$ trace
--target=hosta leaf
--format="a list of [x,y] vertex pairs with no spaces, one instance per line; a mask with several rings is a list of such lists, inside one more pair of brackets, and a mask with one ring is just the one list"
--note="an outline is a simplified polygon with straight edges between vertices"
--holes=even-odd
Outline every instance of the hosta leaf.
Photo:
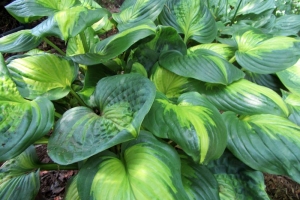
[[238,11],[237,15],[244,15],[252,13],[255,14],[259,14],[267,10],[273,9],[275,8],[275,4],[273,0],[251,0],[245,1],[243,2],[246,2],[243,6],[242,5]]
[[77,6],[69,9],[60,11],[51,16],[41,23],[32,29],[32,34],[39,37],[44,37],[53,35],[58,37],[65,41],[71,37],[75,36],[88,27],[92,25],[103,17],[109,13],[106,9],[100,8],[91,10],[81,6]]
[[75,175],[75,176],[71,178],[68,182],[67,186],[66,187],[66,191],[64,197],[65,200],[81,200],[79,196],[78,189],[77,190],[77,185],[78,175]]
[[73,82],[77,75],[78,68],[76,64],[71,61],[55,55],[49,54],[37,54],[35,55],[26,57],[13,60],[8,64],[8,68],[14,81],[15,82],[20,93],[24,98],[30,99],[34,99],[40,96],[46,97],[51,100],[59,99],[67,95],[70,91],[72,82]]
[[164,8],[159,17],[159,21],[160,21],[162,25],[172,26],[180,33],[184,34],[184,40],[186,44],[189,39],[195,40],[200,43],[207,43],[211,42],[216,38],[217,30],[215,20],[211,13],[202,0],[168,0]]
[[79,3],[75,0],[64,0],[62,3],[61,0],[16,0],[11,3],[5,7],[10,14],[14,16],[14,18],[15,18],[21,22],[26,23],[30,22],[38,17],[45,16],[49,16],[53,14],[58,11],[63,10],[69,9],[77,3]]
[[[94,30],[90,27],[88,27],[88,28],[84,30],[84,32],[80,35],[75,36],[74,38],[70,38],[68,41],[68,43],[66,53],[69,57],[69,55],[83,54],[90,51],[96,43],[100,41],[99,37],[96,34]],[[81,36],[85,36],[85,41],[82,41]],[[88,49],[85,49],[86,48]]]
[[41,43],[42,39],[42,38],[32,35],[31,30],[22,30],[17,32],[1,37],[0,40],[0,52],[6,53],[10,53],[26,51],[30,50],[36,47]]
[[268,32],[269,32],[275,35],[288,36],[297,36],[298,33],[300,29],[300,15],[285,15],[278,18],[276,18],[276,20],[272,25],[272,27],[268,28]]
[[158,26],[156,30],[156,34],[154,38],[150,41],[147,43],[139,45],[137,49],[134,52],[134,58],[137,58],[138,62],[139,62],[144,65],[147,70],[150,71],[153,66],[158,60],[159,56],[163,53],[169,50],[176,50],[182,53],[182,54],[186,54],[187,52],[187,48],[183,41],[181,37],[174,28],[165,26]]
[[[195,162],[207,164],[211,160],[216,159],[221,156],[226,146],[226,138],[227,138],[223,120],[221,118],[219,111],[204,98],[200,94],[193,92],[182,94],[178,99],[176,103],[172,103],[162,94],[158,92],[153,105],[150,111],[147,115],[142,125],[158,137],[171,139],[176,142],[183,150],[187,154],[192,157]],[[164,127],[160,125],[164,123]]]
[[267,114],[254,115],[237,118],[236,114],[232,112],[227,112],[223,114],[223,118],[227,126],[227,130],[229,135],[228,140],[228,147],[233,154],[243,162],[252,168],[266,173],[275,174],[287,175],[300,184],[300,172],[299,168],[300,158],[300,127],[285,118],[278,116]]
[[119,13],[115,13],[112,15],[114,19],[118,24],[118,28],[120,31],[124,30],[124,29],[123,25],[127,25],[127,24],[139,22],[146,19],[149,19],[153,21],[155,20],[162,10],[166,1],[167,0],[126,0],[122,5]]
[[219,195],[221,200],[231,200],[235,199],[244,200],[250,200],[254,199],[261,200],[267,200],[269,199],[268,195],[265,190],[264,178],[262,173],[258,171],[255,171],[246,165],[236,158],[229,152],[225,151],[221,158],[210,163],[209,163],[208,167],[217,179],[219,186]]
[[284,100],[287,105],[290,112],[289,119],[291,121],[299,126],[300,126],[300,96],[296,94],[290,93],[283,91],[282,90]]
[[107,151],[93,157],[86,162],[78,174],[77,186],[81,199],[130,199],[134,200],[145,199],[173,199],[189,199],[183,188],[180,173],[180,160],[175,150],[165,143],[161,142],[148,132],[141,131],[140,136],[135,140],[122,144],[120,160],[115,154]]
[[234,56],[235,49],[234,48],[234,47],[227,45],[229,44],[215,43],[212,43],[208,44],[203,44],[194,46],[188,49],[189,53],[194,52],[200,49],[207,49],[212,51],[218,54],[224,58],[224,59],[229,60]]
[[194,162],[188,156],[181,152],[180,154],[181,162],[181,170],[182,180],[185,190],[187,193],[189,197],[189,199],[205,200],[212,199],[217,200],[219,199],[218,184],[213,174],[209,171],[207,167],[203,165],[200,165]]
[[166,97],[170,99],[173,98],[177,98],[182,94],[189,91],[197,91],[197,86],[198,82],[197,82],[192,79],[180,76],[176,74],[161,67],[160,67],[157,63],[153,69],[153,71],[154,71],[150,78],[156,87],[157,91],[162,93],[167,96]]
[[5,65],[2,55],[0,55],[0,106],[1,104],[0,111],[0,162],[10,159],[18,155],[34,142],[46,134],[52,128],[54,121],[54,108],[52,103],[47,99],[43,97],[40,97],[32,101],[28,101],[22,98],[19,93],[16,86],[9,76],[9,73]]
[[276,73],[281,81],[284,85],[287,88],[293,93],[300,95],[300,58],[297,63],[295,65],[284,70]]
[[244,114],[248,115],[253,114],[272,114],[287,117],[289,113],[285,103],[283,101],[279,95],[270,89],[256,84],[244,79],[242,79],[227,86],[214,87],[210,88],[208,84],[204,89],[204,85],[201,92],[201,93],[205,94],[206,98],[219,109],[225,111],[233,111],[239,114]]
[[266,74],[274,73],[285,69],[292,66],[297,62],[299,58],[300,42],[293,38],[286,37],[282,36],[273,37],[269,39],[265,36],[256,32],[256,31],[251,29],[241,34],[236,34],[235,39],[238,45],[238,51],[235,52],[237,62],[244,68],[250,71],[255,73]]
[[244,73],[233,65],[220,56],[216,53],[212,51],[205,49],[199,49],[186,55],[182,55],[182,54],[176,51],[170,51],[165,53],[161,56],[159,60],[159,64],[164,68],[177,74],[181,76],[186,77],[192,78],[206,82],[227,85],[244,77]]
[[94,95],[95,103],[100,114],[98,116],[92,109],[85,107],[76,107],[68,110],[56,124],[56,126],[49,140],[48,148],[49,154],[54,161],[61,164],[66,164],[71,163],[85,159],[110,147],[134,138],[138,136],[141,123],[151,106],[155,96],[155,89],[152,83],[146,78],[138,74],[121,75],[113,76],[101,79],[98,83]]
[[95,8],[103,8],[96,2],[100,2],[96,0],[79,0],[82,6],[86,7],[90,9]]
[[30,146],[28,149],[18,156],[12,159],[7,161],[1,166],[0,171],[0,199],[18,199],[21,197],[28,199],[34,199],[39,190],[40,185],[39,176],[39,170],[35,169],[38,168],[38,159],[35,150],[34,146]]
[[87,65],[92,65],[101,63],[113,58],[119,55],[125,51],[131,46],[138,41],[148,36],[155,34],[155,30],[156,28],[153,22],[147,22],[149,23],[141,24],[137,24],[135,27],[125,30],[107,38],[97,43],[94,48],[91,52],[83,54],[76,55],[72,55],[71,58],[76,62]]

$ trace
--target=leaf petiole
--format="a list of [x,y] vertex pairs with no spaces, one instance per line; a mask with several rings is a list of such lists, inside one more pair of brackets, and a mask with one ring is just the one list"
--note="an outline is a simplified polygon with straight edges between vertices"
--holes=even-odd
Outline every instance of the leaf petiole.
[[45,42],[53,48],[62,55],[65,56],[66,56],[66,55],[62,50],[49,40],[45,37],[43,38]]
[[76,99],[81,106],[85,106],[88,107],[85,103],[73,89],[71,88],[70,92],[73,97],[76,98]]
[[78,170],[78,164],[76,163],[68,165],[61,165],[54,163],[46,163],[48,164],[41,163],[43,164],[39,164],[39,166],[37,167],[39,167],[41,171],[56,170]]

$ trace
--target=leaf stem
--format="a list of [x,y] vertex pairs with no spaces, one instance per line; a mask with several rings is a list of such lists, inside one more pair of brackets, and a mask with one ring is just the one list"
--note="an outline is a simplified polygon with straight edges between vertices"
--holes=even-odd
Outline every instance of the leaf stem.
[[71,88],[70,92],[73,97],[76,98],[76,99],[79,103],[81,106],[84,106],[88,107],[85,103],[73,89]]
[[238,11],[242,2],[242,0],[240,0],[238,4],[237,8],[232,19],[231,20],[230,25],[232,25],[234,21]]
[[45,37],[43,38],[45,42],[53,48],[62,55],[65,56],[66,55],[62,50],[49,40]]
[[83,30],[79,35],[80,35],[80,39],[81,39],[85,54],[86,53],[89,51],[88,45],[86,40],[86,36]]
[[43,164],[39,164],[39,167],[41,171],[59,170],[78,170],[78,164],[76,163],[68,165],[61,165],[54,163],[46,163],[48,164],[41,163]]
[[60,118],[63,116],[59,113],[57,112],[54,113],[55,117]]
[[34,142],[34,145],[44,144],[48,144],[48,142],[49,138],[45,136],[43,137],[38,140]]
[[231,63],[235,62],[236,61],[236,57],[234,56],[228,61]]

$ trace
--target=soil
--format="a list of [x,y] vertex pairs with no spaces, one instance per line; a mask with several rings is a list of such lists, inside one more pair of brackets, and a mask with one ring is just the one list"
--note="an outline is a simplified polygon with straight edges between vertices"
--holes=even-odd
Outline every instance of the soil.
[[[77,170],[57,170],[55,171],[40,171],[40,189],[38,194],[35,200],[59,200],[63,199],[64,194],[66,185],[68,180],[73,176],[77,174]],[[271,199],[276,200],[300,200],[300,185],[289,178],[284,176],[280,176],[265,174],[264,176],[265,178],[266,190]],[[15,19],[10,16],[0,3],[0,35],[21,25]],[[107,8],[112,12],[118,12],[120,6],[124,0],[98,0],[99,4],[103,7]],[[37,145],[36,148],[39,159],[42,163],[51,163],[53,162],[50,158],[47,153],[47,149],[46,145]],[[56,38],[52,37],[48,38],[58,46],[64,48],[64,42]],[[39,48],[44,50],[55,51],[45,43],[42,43]],[[5,57],[9,56],[9,54],[4,54]]]

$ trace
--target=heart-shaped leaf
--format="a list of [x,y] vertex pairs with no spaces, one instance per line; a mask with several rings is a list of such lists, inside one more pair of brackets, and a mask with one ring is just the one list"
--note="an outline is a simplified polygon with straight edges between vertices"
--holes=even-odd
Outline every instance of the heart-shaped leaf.
[[268,195],[265,190],[264,178],[262,173],[258,171],[255,171],[249,167],[232,155],[229,151],[225,151],[221,158],[210,163],[209,163],[208,167],[212,173],[213,173],[217,180],[219,185],[219,193],[220,199],[224,200],[243,199],[269,200]]
[[242,79],[227,86],[214,86],[210,88],[209,85],[202,84],[201,92],[205,95],[208,100],[220,110],[225,111],[233,111],[239,114],[247,115],[254,114],[270,114],[282,116],[287,117],[289,113],[286,105],[282,99],[277,93],[266,87],[260,86],[245,79]]
[[105,9],[101,8],[95,9],[88,9],[82,6],[76,6],[68,9],[57,12],[53,15],[52,15],[44,21],[32,29],[32,34],[39,37],[44,37],[53,35],[58,37],[65,41],[70,38],[75,36],[84,30],[88,27],[92,25],[103,17],[108,15],[110,12]]
[[39,170],[35,170],[39,167],[38,163],[38,159],[35,150],[34,146],[31,146],[25,150],[23,153],[16,157],[12,159],[7,161],[1,166],[0,171],[0,199],[20,199],[20,197],[26,197],[26,199],[34,199],[39,190],[40,185],[39,174]]
[[83,54],[76,55],[72,55],[71,58],[76,62],[82,64],[89,65],[93,65],[97,64],[102,63],[119,55],[125,51],[131,46],[138,41],[144,38],[155,34],[156,27],[154,23],[150,21],[146,23],[136,24],[136,26],[125,30],[107,38],[95,44],[94,48],[91,52]]
[[267,74],[278,72],[288,68],[294,65],[298,61],[299,57],[300,46],[300,42],[293,38],[281,36],[274,37],[267,39],[268,37],[263,34],[258,33],[255,29],[251,29],[247,31],[242,31],[235,36],[235,39],[238,45],[238,51],[235,52],[237,62],[244,68],[254,73]]
[[198,50],[191,52],[187,55],[183,55],[177,51],[170,51],[163,54],[162,55],[159,60],[159,64],[166,69],[175,73],[181,76],[193,78],[199,80],[206,82],[227,85],[244,77],[244,73],[226,60],[213,51],[205,49],[198,49]]
[[125,28],[129,24],[134,24],[134,23],[142,21],[146,19],[149,19],[153,21],[155,20],[162,10],[166,1],[167,0],[150,0],[152,1],[146,0],[126,0],[122,5],[119,13],[115,13],[112,15],[114,19],[118,24],[118,28],[120,31],[124,30],[124,26],[125,24]]
[[148,199],[189,199],[183,187],[180,174],[180,161],[176,151],[169,145],[158,140],[150,132],[141,131],[140,136],[135,140],[122,144],[120,160],[115,154],[107,151],[93,157],[87,161],[81,169],[78,175],[77,186],[80,197],[87,200],[92,199],[129,199],[133,200]]
[[287,88],[293,93],[300,95],[300,58],[297,63],[295,65],[284,70],[276,73],[281,81],[284,85]]
[[138,136],[141,124],[145,116],[149,111],[155,96],[155,87],[148,79],[138,74],[132,74],[120,75],[103,78],[98,83],[94,95],[95,103],[100,114],[98,115],[92,110],[86,107],[78,107],[68,110],[56,124],[54,131],[49,140],[48,148],[49,154],[54,161],[61,164],[66,164],[71,163],[85,159],[110,147],[134,138]]
[[219,198],[218,183],[213,174],[209,171],[207,167],[194,162],[192,159],[182,152],[180,152],[181,166],[181,174],[182,180],[185,190],[189,197],[189,199],[206,200],[210,199],[219,200]]
[[180,95],[176,103],[172,103],[162,94],[158,92],[156,98],[150,111],[147,115],[142,125],[158,137],[164,138],[168,138],[176,142],[183,150],[187,154],[192,157],[195,162],[207,164],[211,160],[219,158],[223,152],[226,146],[226,135],[225,126],[218,110],[203,97],[199,94],[195,92],[187,93]]
[[217,31],[215,20],[211,13],[202,0],[168,0],[161,13],[159,17],[161,24],[173,27],[180,33],[184,34],[184,40],[186,44],[190,38],[200,43],[208,43],[213,41],[216,37]]
[[70,91],[72,82],[73,82],[77,75],[78,69],[77,65],[71,61],[55,55],[51,54],[35,54],[37,55],[30,56],[23,58],[15,59],[8,64],[8,68],[14,81],[15,82],[20,93],[24,98],[30,99],[34,99],[40,96],[46,97],[51,100],[59,99],[67,95]]
[[31,30],[22,30],[5,36],[0,38],[0,52],[6,53],[10,53],[26,51],[31,50],[31,49],[36,47],[41,43],[42,39],[39,37],[32,35]]
[[0,111],[0,162],[10,159],[18,155],[34,142],[46,134],[52,127],[54,123],[54,108],[52,103],[47,99],[43,97],[39,97],[32,101],[28,101],[22,98],[16,86],[9,76],[9,73],[5,65],[2,55],[0,53],[0,106],[1,104]]
[[222,116],[227,126],[228,136],[228,146],[227,146],[232,153],[243,162],[252,168],[260,171],[273,174],[287,175],[300,184],[300,171],[299,167],[300,159],[298,155],[300,155],[300,127],[285,118],[278,116],[268,114],[264,114],[248,116],[244,116],[239,119],[234,112],[225,112]]

